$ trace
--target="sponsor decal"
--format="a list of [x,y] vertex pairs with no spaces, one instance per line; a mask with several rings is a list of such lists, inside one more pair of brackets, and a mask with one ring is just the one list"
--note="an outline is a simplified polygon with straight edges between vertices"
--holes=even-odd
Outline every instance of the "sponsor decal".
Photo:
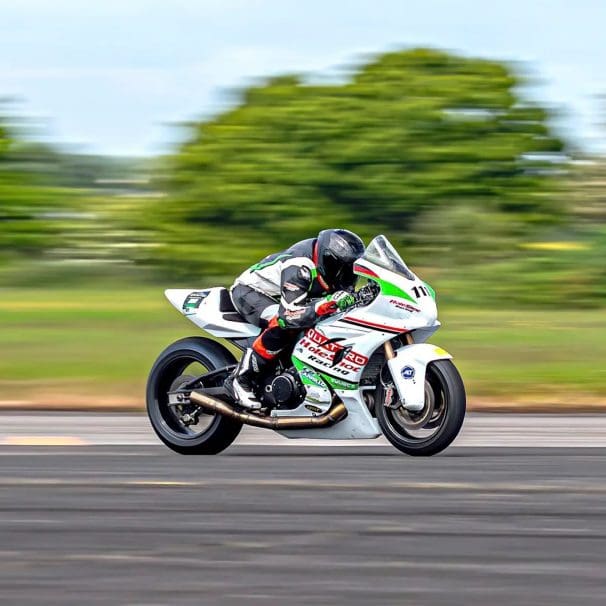
[[300,289],[300,287],[290,282],[286,282],[282,285],[284,289],[293,292],[291,291],[296,291]]
[[300,370],[299,374],[303,382],[306,383],[316,385],[321,387],[325,387],[324,383],[318,374],[314,371],[310,369],[305,367]]
[[316,406],[309,404],[305,404],[305,408],[315,413],[321,413],[322,411],[322,409]]
[[[363,366],[369,362],[367,357],[352,350],[351,346],[345,347],[336,342],[332,341],[316,330],[312,328],[304,336],[313,343],[321,346],[321,350],[314,352],[321,356],[333,361],[336,359],[339,360],[336,364],[341,364],[344,362],[348,362],[354,365]],[[320,353],[322,349],[324,352]]]
[[415,369],[410,366],[406,366],[402,368],[401,372],[401,376],[406,380],[410,380],[414,378],[415,374]]
[[314,342],[320,345],[327,342],[328,338],[321,333],[316,330],[312,328],[305,333],[305,337]]
[[[367,357],[351,350],[351,346],[345,347],[328,338],[315,329],[309,329],[301,339],[294,350],[299,354],[305,354],[306,362],[314,367],[320,367],[329,370],[331,375],[338,375],[348,378],[352,373],[359,374],[368,361]],[[325,375],[321,373],[324,379],[328,381]]]
[[208,291],[194,291],[188,295],[183,304],[182,308],[184,313],[191,313],[198,309],[203,301],[206,299],[209,293]]
[[347,390],[351,390],[358,389],[358,384],[343,380],[335,377],[324,375],[324,376],[327,381],[333,388]]
[[305,313],[305,309],[291,310],[286,309],[288,310],[285,310],[285,314],[286,318],[290,320],[294,320],[298,319]]
[[259,365],[256,356],[252,356],[250,362],[251,360],[251,365],[255,373],[259,373]]
[[316,365],[324,368],[329,369],[333,372],[340,374],[347,377],[350,373],[359,373],[361,370],[361,368],[348,364],[341,364],[334,366],[329,362],[324,359],[317,356],[317,355],[312,354],[308,356],[310,362]]
[[411,312],[418,312],[421,310],[420,309],[414,306],[408,304],[401,300],[393,298],[389,300],[390,304],[400,309]]

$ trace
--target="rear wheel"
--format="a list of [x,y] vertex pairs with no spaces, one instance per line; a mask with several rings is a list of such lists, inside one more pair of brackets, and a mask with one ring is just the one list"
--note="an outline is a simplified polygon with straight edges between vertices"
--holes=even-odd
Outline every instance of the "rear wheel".
[[162,442],[173,450],[182,454],[216,454],[228,447],[240,432],[242,424],[224,416],[201,413],[195,417],[195,422],[184,422],[196,406],[186,403],[177,405],[169,404],[168,392],[176,390],[196,376],[234,364],[236,361],[229,351],[214,341],[199,337],[191,337],[177,341],[164,350],[153,365],[148,379],[146,396],[148,416],[154,430]]
[[451,360],[439,360],[430,363],[427,367],[425,383],[425,403],[423,409],[417,412],[409,411],[396,404],[389,406],[385,404],[386,390],[384,386],[379,387],[375,410],[379,424],[386,438],[400,451],[413,456],[430,456],[438,453],[448,447],[457,436],[464,420],[466,407],[466,398],[464,386],[459,373]]

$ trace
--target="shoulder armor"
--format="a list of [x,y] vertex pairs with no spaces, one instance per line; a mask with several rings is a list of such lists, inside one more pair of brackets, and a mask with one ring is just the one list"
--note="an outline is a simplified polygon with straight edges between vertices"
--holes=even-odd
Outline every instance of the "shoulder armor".
[[294,257],[285,261],[282,266],[284,269],[288,267],[295,267],[304,268],[309,271],[310,275],[314,275],[317,270],[315,265],[312,260],[306,257]]

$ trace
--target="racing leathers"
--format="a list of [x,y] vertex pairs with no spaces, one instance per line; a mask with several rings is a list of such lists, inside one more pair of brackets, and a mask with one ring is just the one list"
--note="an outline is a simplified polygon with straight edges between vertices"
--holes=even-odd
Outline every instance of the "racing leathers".
[[247,321],[264,329],[244,355],[236,371],[232,386],[236,397],[242,405],[252,408],[260,408],[260,404],[254,395],[252,380],[255,374],[261,373],[296,336],[302,329],[313,326],[324,316],[346,309],[355,303],[355,299],[352,293],[355,281],[341,285],[343,290],[333,291],[319,272],[317,266],[317,238],[312,238],[300,242],[285,251],[270,255],[240,275],[232,286],[231,294],[234,305]]

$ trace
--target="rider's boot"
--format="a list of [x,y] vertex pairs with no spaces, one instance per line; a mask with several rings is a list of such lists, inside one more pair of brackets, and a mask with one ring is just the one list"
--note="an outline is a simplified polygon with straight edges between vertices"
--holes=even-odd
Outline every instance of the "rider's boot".
[[242,406],[251,409],[259,409],[263,406],[254,393],[254,377],[260,375],[267,364],[266,360],[251,348],[247,348],[231,378],[230,385],[235,400]]

